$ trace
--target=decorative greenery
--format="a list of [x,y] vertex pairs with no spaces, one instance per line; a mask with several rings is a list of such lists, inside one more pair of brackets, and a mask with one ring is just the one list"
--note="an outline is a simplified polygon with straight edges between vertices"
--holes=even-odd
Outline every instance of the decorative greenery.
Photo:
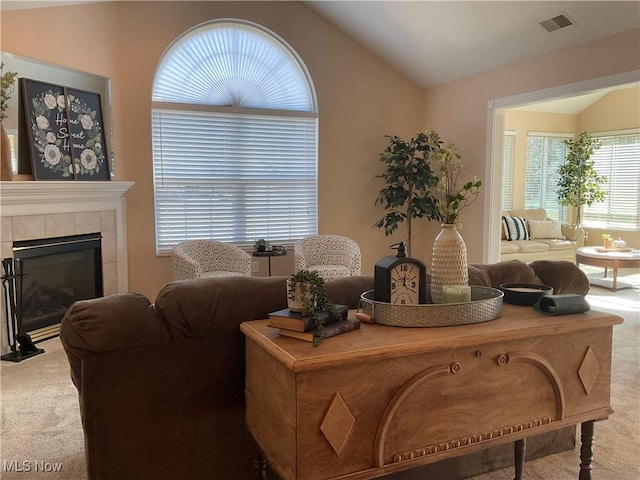
[[[438,171],[437,198],[436,202],[438,219],[445,224],[453,224],[458,223],[460,213],[463,209],[471,204],[477,199],[482,182],[475,177],[458,189],[457,185],[462,169],[461,157],[455,145],[449,143],[445,145],[440,139],[432,146],[433,158],[438,164]],[[433,139],[438,138],[434,131]]]
[[435,138],[437,134],[431,131],[424,131],[407,141],[395,136],[386,136],[389,140],[389,144],[381,154],[380,159],[386,166],[385,172],[376,176],[384,180],[385,186],[379,192],[374,204],[382,204],[387,213],[377,222],[373,226],[377,228],[383,228],[387,236],[392,234],[399,227],[401,223],[406,222],[406,240],[407,254],[411,256],[412,219],[426,217],[430,220],[438,218],[436,200],[431,193],[431,188],[438,184],[438,178],[431,169],[430,162],[433,146],[438,143]]
[[604,176],[598,175],[591,157],[596,150],[602,146],[602,141],[593,138],[588,132],[581,132],[576,140],[565,140],[564,142],[568,149],[565,163],[558,168],[559,175],[557,197],[560,204],[576,207],[576,222],[579,226],[581,222],[581,207],[585,205],[590,206],[594,203],[604,201],[605,192],[600,185],[608,180]]
[[[387,211],[384,217],[373,225],[378,228],[384,228],[386,236],[392,234],[402,222],[407,221],[406,242],[407,255],[411,257],[411,219],[416,218],[426,218],[448,224],[457,223],[461,211],[477,199],[482,182],[476,178],[458,188],[457,185],[462,168],[461,157],[454,144],[445,144],[437,132],[428,129],[407,142],[396,136],[386,136],[391,140],[379,159],[386,164],[386,171],[377,177],[383,178],[386,185],[378,194],[375,204],[382,204]],[[434,186],[437,193],[431,193]]]
[[602,234],[603,243],[605,248],[611,248],[611,247],[613,243],[613,237],[609,234]]
[[328,297],[326,292],[324,279],[315,271],[304,270],[300,270],[290,277],[290,290],[288,293],[289,300],[293,300],[296,292],[300,294],[303,305],[302,315],[307,316],[313,319],[315,328],[314,340],[313,341],[314,346],[320,345],[324,339],[324,323],[319,316],[319,312],[324,311],[329,312],[331,318],[338,320],[339,316],[334,304]]
[[269,245],[269,242],[263,238],[259,238],[254,240],[254,251],[263,251],[267,249]]
[[17,76],[17,72],[12,72],[10,71],[4,72],[4,63],[0,63],[0,71],[1,75],[0,80],[0,90],[1,94],[0,99],[0,122],[7,118],[7,114],[5,113],[8,108],[8,102],[14,89],[14,84]]

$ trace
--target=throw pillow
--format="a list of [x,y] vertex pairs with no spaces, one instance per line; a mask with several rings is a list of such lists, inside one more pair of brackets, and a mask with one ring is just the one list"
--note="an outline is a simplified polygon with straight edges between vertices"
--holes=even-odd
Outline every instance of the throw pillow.
[[552,220],[529,220],[528,223],[531,239],[541,238],[542,239],[563,239],[565,238],[562,233],[561,222]]
[[502,218],[504,227],[506,228],[506,234],[507,240],[511,241],[516,240],[530,240],[529,232],[528,232],[526,219],[523,217],[511,217],[503,216]]

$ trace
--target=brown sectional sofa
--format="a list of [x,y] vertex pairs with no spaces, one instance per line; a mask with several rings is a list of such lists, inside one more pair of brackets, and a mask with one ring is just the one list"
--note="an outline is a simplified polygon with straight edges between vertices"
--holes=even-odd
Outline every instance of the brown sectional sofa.
[[[524,262],[529,262],[537,260],[563,260],[575,262],[576,249],[584,245],[584,229],[563,222],[560,226],[561,235],[555,235],[551,238],[538,237],[527,240],[508,240],[503,226],[502,228],[500,256],[501,261],[510,260],[520,260]],[[512,210],[502,212],[502,216],[511,217],[522,217],[528,221],[552,221],[547,216],[546,210],[542,208],[534,209]]]
[[[250,479],[252,475],[252,443],[245,429],[244,410],[244,339],[238,327],[242,322],[266,317],[269,312],[286,307],[285,277],[228,277],[179,281],[168,284],[159,293],[154,304],[141,294],[129,293],[76,302],[68,308],[61,325],[60,336],[70,364],[72,381],[77,388],[84,435],[89,480],[201,479],[232,480]],[[552,284],[556,293],[587,293],[588,280],[576,266],[567,262],[535,262],[529,266],[518,260],[491,265],[469,266],[470,284],[496,286],[505,282]],[[485,451],[445,463],[426,466],[442,478],[455,479],[508,465],[512,458],[511,449],[495,452]],[[328,295],[336,302],[356,308],[361,293],[374,287],[370,275],[333,280],[327,284]],[[529,445],[529,453],[538,456],[575,446],[575,429],[565,429],[564,434],[554,433]]]

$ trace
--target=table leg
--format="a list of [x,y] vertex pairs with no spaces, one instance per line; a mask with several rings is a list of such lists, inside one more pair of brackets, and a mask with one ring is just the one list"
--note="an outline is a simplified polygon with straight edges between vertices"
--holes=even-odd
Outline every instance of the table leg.
[[618,268],[618,264],[617,260],[614,260],[613,271],[613,281],[612,285],[613,291],[616,291],[617,289],[617,278]]
[[579,480],[591,480],[592,463],[593,457],[594,427],[594,421],[588,421],[581,424],[581,445],[580,456],[581,462],[580,467]]
[[269,254],[268,259],[268,276],[271,276],[271,257]]
[[266,471],[267,463],[265,458],[259,446],[254,441],[253,444],[254,455],[253,464],[253,480],[266,480]]
[[523,469],[525,460],[526,446],[526,439],[523,439],[515,441],[514,446],[515,472],[515,476],[514,480],[522,480]]

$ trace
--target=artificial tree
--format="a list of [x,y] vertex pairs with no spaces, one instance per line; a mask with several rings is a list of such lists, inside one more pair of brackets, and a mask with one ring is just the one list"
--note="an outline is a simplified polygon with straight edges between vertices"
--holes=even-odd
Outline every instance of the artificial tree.
[[387,236],[391,234],[398,229],[401,223],[406,222],[406,235],[405,242],[407,255],[411,256],[412,219],[427,217],[431,221],[439,218],[436,200],[431,193],[431,189],[437,186],[439,178],[433,172],[430,163],[431,156],[435,149],[443,143],[436,132],[428,130],[418,134],[408,141],[396,136],[386,136],[390,142],[380,156],[380,161],[385,163],[385,172],[376,176],[384,180],[385,186],[379,192],[374,204],[382,204],[386,211],[385,215],[372,226],[379,228],[383,228]]
[[581,225],[581,209],[583,205],[590,206],[594,203],[604,201],[605,193],[601,186],[606,181],[606,177],[599,175],[594,166],[594,161],[590,158],[596,150],[601,147],[602,143],[599,139],[595,139],[587,132],[581,132],[576,140],[569,139],[564,141],[568,151],[565,163],[558,167],[558,182],[557,197],[560,204],[566,206],[572,206],[576,208],[576,224]]

